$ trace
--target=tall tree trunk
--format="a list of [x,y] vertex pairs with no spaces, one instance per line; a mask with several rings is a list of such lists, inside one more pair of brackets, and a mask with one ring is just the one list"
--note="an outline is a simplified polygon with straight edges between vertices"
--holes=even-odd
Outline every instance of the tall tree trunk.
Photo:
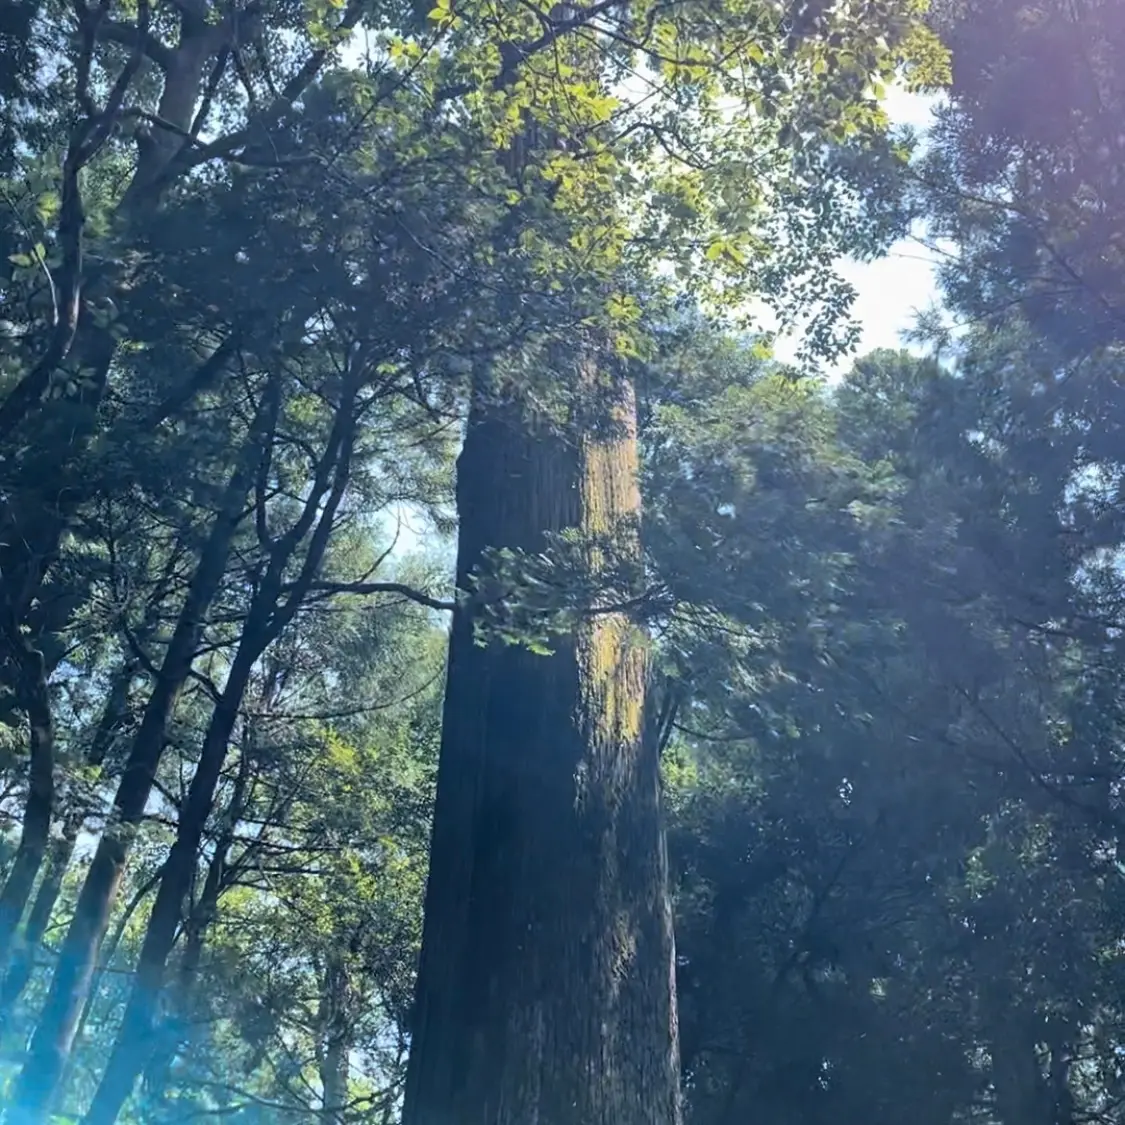
[[[141,908],[159,884],[162,868],[161,866],[138,886],[117,918],[112,931],[102,944],[98,954],[97,962],[73,1038],[74,1043],[81,1043],[85,1034],[85,1030],[94,1015],[101,993],[103,980],[112,967],[124,935],[137,911]],[[64,1085],[73,1061],[72,1055],[59,1085]]]
[[[152,1046],[141,1043],[137,1065],[143,1072],[144,1098],[139,1110],[142,1118],[162,1116],[171,1068],[178,1050],[189,1034],[191,1005],[207,935],[217,917],[220,897],[226,888],[235,830],[244,810],[250,773],[251,755],[244,751],[235,789],[225,815],[226,826],[217,841],[198,901],[188,913],[183,932],[184,946],[167,1016],[162,1026],[151,1035]],[[91,1121],[96,1110],[97,1095],[85,1121]],[[126,1100],[135,1081],[134,1077],[125,1093]]]
[[[451,639],[431,864],[404,1114],[405,1125],[671,1125],[680,1121],[673,943],[656,748],[641,736],[646,657],[628,622],[613,614],[596,615],[546,657],[516,646],[475,644],[471,610],[456,613]],[[462,590],[489,546],[542,551],[545,533],[574,529],[597,535],[625,526],[639,517],[635,412],[631,388],[620,384],[597,426],[575,441],[528,420],[517,407],[475,401],[458,467],[458,580]],[[598,395],[591,378],[583,374],[581,396]]]
[[193,663],[205,615],[221,583],[236,530],[242,520],[245,500],[262,453],[264,414],[260,413],[255,432],[230,480],[191,583],[125,766],[109,821],[102,836],[78,898],[74,916],[64,940],[43,1011],[29,1046],[26,1061],[15,1083],[7,1119],[13,1125],[36,1125],[44,1121],[71,1049],[78,1016],[82,1010],[134,833],[145,811],[164,746],[168,721]]
[[33,973],[37,954],[40,949],[61,890],[84,818],[81,814],[71,814],[64,822],[61,836],[52,842],[42,876],[27,921],[21,945],[14,953],[0,988],[0,1027],[8,1027],[21,997]]
[[[0,402],[0,439],[15,433],[39,405],[54,373],[76,347],[96,376],[87,382],[77,402],[87,408],[82,425],[68,436],[66,464],[48,492],[58,497],[48,510],[42,546],[22,583],[16,599],[0,597],[12,619],[0,626],[11,634],[13,651],[27,650],[31,657],[39,656],[17,634],[83,491],[69,479],[77,454],[88,446],[117,345],[111,333],[93,326],[83,307],[85,214],[79,175],[101,146],[120,107],[120,100],[103,121],[93,117],[78,123],[72,131],[63,164],[58,240],[63,254],[56,280],[65,315],[56,318],[37,363]],[[188,133],[202,89],[205,62],[238,37],[238,20],[230,17],[217,26],[204,19],[190,16],[184,9],[179,48],[162,52],[164,79],[159,110],[180,135],[157,129],[151,144],[142,147],[134,174],[119,209],[123,216],[146,196],[152,201],[158,196],[159,171],[171,161],[168,151],[182,149],[182,135]],[[53,801],[54,742],[46,684],[49,668],[39,674],[43,684],[21,702],[31,723],[31,777],[18,850],[0,893],[0,967],[7,967],[12,945],[48,848]],[[119,76],[124,94],[143,57],[135,50]],[[83,35],[96,39],[98,21],[80,20]],[[147,6],[139,35],[147,37]],[[95,144],[94,137],[105,125],[106,130]],[[45,518],[36,512],[37,525]]]
[[[21,481],[16,493],[22,493],[14,518],[5,506],[9,519],[0,530],[0,566],[5,578],[0,584],[0,651],[5,650],[17,669],[17,702],[29,721],[29,782],[17,852],[0,893],[0,967],[7,967],[12,946],[48,848],[55,795],[55,737],[48,682],[53,669],[30,637],[24,636],[35,604],[82,493],[66,474],[44,480],[48,467],[39,461],[31,471],[31,488]],[[103,394],[117,345],[111,334],[100,330],[93,332],[84,356],[93,375],[75,402],[82,410],[68,440],[68,448],[82,448],[94,427],[97,408]],[[49,625],[39,622],[38,637],[51,630]],[[4,409],[16,398],[19,387],[3,403]]]

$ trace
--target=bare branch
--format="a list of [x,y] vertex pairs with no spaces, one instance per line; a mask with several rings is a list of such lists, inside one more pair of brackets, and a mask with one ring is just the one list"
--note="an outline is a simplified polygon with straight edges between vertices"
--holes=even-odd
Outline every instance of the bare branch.
[[310,583],[309,591],[327,595],[354,594],[363,596],[383,593],[396,594],[415,603],[440,612],[451,612],[458,607],[456,602],[438,599],[406,584],[395,582],[357,582],[353,583],[321,581]]
[[[189,152],[183,152],[168,170],[168,177],[173,176],[214,159],[231,157],[240,149],[245,147],[256,133],[267,132],[275,126],[296,101],[315,80],[332,53],[330,48],[322,48],[313,52],[282,89],[278,97],[259,115],[245,127]],[[361,0],[352,0],[338,26],[339,33],[350,33],[358,24],[363,12]]]
[[139,49],[144,56],[166,72],[173,63],[173,51],[153,35],[141,30],[139,26],[112,20],[103,19],[90,28],[98,39],[116,43],[134,50]]

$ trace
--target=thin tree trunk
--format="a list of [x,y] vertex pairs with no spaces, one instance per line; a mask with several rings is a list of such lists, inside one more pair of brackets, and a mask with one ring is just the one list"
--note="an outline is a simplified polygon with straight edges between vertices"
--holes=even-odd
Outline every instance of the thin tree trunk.
[[[44,481],[41,463],[31,472],[31,488],[21,481],[22,500],[27,509],[0,529],[0,567],[5,575],[0,587],[0,643],[17,667],[17,700],[29,721],[29,783],[17,852],[0,893],[0,968],[6,968],[20,923],[48,849],[55,796],[54,766],[55,738],[48,682],[53,670],[43,655],[23,633],[48,571],[57,556],[59,545],[77,506],[80,493],[66,475]],[[109,332],[92,332],[85,357],[93,376],[78,398],[77,405],[85,409],[69,438],[68,448],[82,448],[92,430],[117,345]],[[17,400],[19,387],[3,402],[3,410]],[[24,408],[14,405],[17,414]]]
[[[680,1119],[673,946],[656,748],[641,735],[646,658],[628,622],[611,613],[594,617],[545,657],[508,644],[476,645],[469,611],[454,615],[425,921],[403,1121],[408,1125],[675,1125]],[[639,517],[634,403],[631,388],[621,385],[582,440],[571,442],[522,416],[517,408],[474,402],[458,470],[458,582],[463,589],[488,546],[542,551],[545,533],[574,528],[595,535],[626,527]],[[584,374],[580,394],[599,394]]]
[[[225,887],[235,829],[243,813],[250,773],[251,754],[244,752],[234,790],[225,816],[226,826],[217,842],[198,901],[190,912],[184,928],[184,946],[169,1014],[159,1032],[152,1036],[153,1048],[140,1043],[138,1063],[142,1065],[146,1097],[141,1115],[153,1113],[163,1101],[172,1062],[189,1026],[190,1007],[208,931],[218,916],[219,901]],[[85,1120],[90,1121],[95,1110],[92,1105]],[[126,1099],[132,1088],[135,1078],[130,1081]]]
[[42,654],[25,646],[21,654],[20,700],[27,714],[30,729],[28,794],[25,803],[20,841],[12,864],[0,893],[0,965],[7,965],[14,940],[48,848],[54,800],[54,729],[46,673]]
[[[95,425],[96,410],[104,393],[117,342],[105,329],[89,329],[89,319],[82,315],[82,289],[84,281],[83,233],[86,219],[80,185],[80,172],[100,148],[120,107],[120,97],[115,107],[74,127],[63,164],[60,218],[57,233],[64,260],[57,276],[64,312],[51,329],[45,349],[33,368],[0,402],[0,438],[12,435],[40,403],[53,375],[82,337],[96,377],[88,382],[78,401],[89,410],[83,424],[71,434],[66,447],[72,456],[85,448]],[[31,725],[31,778],[20,843],[9,874],[0,893],[0,968],[6,968],[14,939],[48,849],[53,800],[54,741],[45,686],[49,670],[42,673],[46,720],[37,694],[24,702]],[[187,15],[179,49],[166,51],[160,112],[182,132],[190,129],[195,106],[201,94],[205,61],[238,35],[235,22],[227,20],[221,29]],[[66,487],[74,459],[70,456],[61,474],[61,483],[50,490],[62,498],[39,558],[34,563],[39,575],[32,581],[25,581],[16,604],[11,605],[12,621],[3,623],[14,636],[68,525],[80,489]],[[163,169],[170,158],[162,150],[182,147],[182,139],[157,129],[153,142],[139,154],[138,164],[120,207],[121,214],[133,209],[146,194],[155,200],[157,164]],[[136,49],[118,79],[121,97],[141,63],[142,54]],[[144,7],[140,36],[147,36],[148,8]],[[84,26],[83,35],[96,36],[96,27]]]
[[62,835],[52,843],[43,874],[28,916],[22,943],[13,956],[0,988],[0,1026],[7,1027],[33,973],[37,954],[41,948],[71,860],[84,817],[80,815],[72,815],[64,822]]
[[[41,947],[57,902],[87,811],[80,807],[71,810],[64,819],[61,834],[50,848],[46,866],[29,913],[21,946],[13,957],[0,989],[0,1027],[5,1024],[23,993],[34,969],[35,957]],[[117,673],[86,757],[87,764],[96,769],[103,764],[127,710],[129,690],[139,667],[135,661],[128,661]]]
[[99,952],[97,964],[76,1029],[74,1041],[81,1042],[99,997],[104,978],[112,964],[127,929],[135,914],[159,884],[162,871],[161,866],[137,888],[125,906],[107,940],[103,942]]
[[110,1125],[116,1119],[150,1057],[154,1017],[163,991],[166,963],[175,943],[185,897],[195,874],[200,845],[247,682],[260,648],[244,639],[212,717],[197,766],[179,820],[177,834],[166,863],[136,967],[135,976],[117,1038],[85,1120],[86,1125]]
[[320,1075],[322,1086],[322,1104],[321,1117],[325,1125],[344,1125],[347,1116],[349,1064],[348,1060],[349,1042],[345,1036],[336,1035],[327,1043],[324,1056],[320,1064]]
[[[103,1075],[84,1120],[86,1125],[112,1125],[127,1101],[150,1055],[154,1019],[164,984],[166,965],[175,943],[183,904],[196,870],[199,849],[238,714],[256,661],[294,616],[322,560],[349,475],[354,425],[353,407],[355,386],[339,406],[336,421],[300,519],[272,545],[269,567],[253,600],[225,687],[212,716],[149,921],[123,1021]],[[315,524],[297,582],[279,607],[283,576],[296,548]],[[322,509],[321,500],[331,484],[330,494]]]
[[350,983],[345,955],[332,952],[325,970],[319,1017],[321,1042],[318,1054],[318,1068],[322,1091],[321,1119],[325,1125],[344,1125],[348,1103],[349,1055],[352,1043],[352,1028],[349,1016],[350,998]]
[[263,450],[264,404],[254,425],[254,434],[231,478],[198,565],[126,763],[109,822],[100,841],[79,896],[74,917],[65,937],[44,1008],[29,1046],[27,1059],[14,1086],[8,1120],[15,1125],[38,1125],[46,1116],[72,1045],[77,1020],[82,1008],[134,833],[144,813],[164,746],[167,723],[192,666],[206,612],[222,581],[234,536],[242,519],[246,497]]

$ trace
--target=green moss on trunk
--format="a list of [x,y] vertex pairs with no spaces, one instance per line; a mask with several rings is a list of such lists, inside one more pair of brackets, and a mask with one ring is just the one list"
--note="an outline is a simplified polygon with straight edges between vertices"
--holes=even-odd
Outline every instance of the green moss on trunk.
[[[667,895],[657,753],[642,738],[646,651],[627,619],[598,616],[543,657],[513,645],[475,645],[470,615],[461,613],[453,629],[425,931],[405,1114],[406,1125],[672,1125],[679,1121],[678,1068],[671,918]],[[543,549],[545,535],[573,528],[594,534],[636,525],[639,512],[635,412],[630,388],[620,386],[601,417],[616,424],[588,427],[578,441],[530,420],[516,407],[476,403],[459,466],[459,580],[464,584],[487,548]]]

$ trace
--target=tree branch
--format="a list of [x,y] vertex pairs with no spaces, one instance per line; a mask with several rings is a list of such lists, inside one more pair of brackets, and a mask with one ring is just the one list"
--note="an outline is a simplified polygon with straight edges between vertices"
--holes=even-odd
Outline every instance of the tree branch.
[[166,72],[172,64],[174,52],[153,35],[137,26],[113,20],[102,20],[91,28],[98,39],[116,43],[138,51]]
[[457,602],[437,599],[406,584],[395,582],[358,582],[354,583],[319,581],[310,584],[310,592],[332,595],[345,594],[368,595],[384,593],[396,594],[425,607],[443,612],[450,612],[457,608]]
[[[57,275],[56,299],[49,338],[40,358],[0,404],[0,438],[10,434],[40,401],[58,367],[69,355],[77,332],[81,303],[85,217],[79,175],[107,140],[120,115],[122,104],[143,57],[138,43],[115,81],[103,109],[95,113],[88,93],[89,71],[96,31],[104,11],[104,5],[97,16],[90,16],[85,9],[80,9],[80,21],[86,36],[78,66],[76,95],[86,114],[71,132],[63,165],[59,216],[56,238],[62,259]],[[138,33],[146,37],[150,16],[149,0],[138,0]]]
[[[331,48],[322,48],[313,52],[283,88],[274,102],[244,128],[235,131],[208,144],[200,146],[190,153],[184,151],[167,170],[167,176],[172,177],[211,160],[229,157],[249,142],[254,133],[268,130],[275,126],[318,75],[331,53]],[[365,8],[360,0],[351,0],[336,31],[349,34],[358,24]]]

